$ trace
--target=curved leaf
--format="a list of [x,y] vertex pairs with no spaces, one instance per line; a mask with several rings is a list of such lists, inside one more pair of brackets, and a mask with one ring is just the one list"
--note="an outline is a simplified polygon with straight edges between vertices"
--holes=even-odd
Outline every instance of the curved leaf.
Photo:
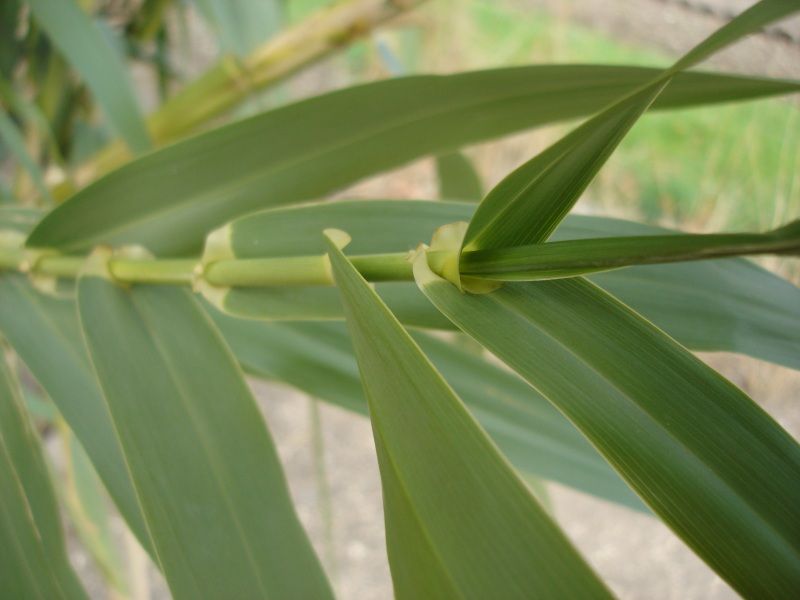
[[382,479],[388,553],[396,597],[520,598],[611,597],[608,592],[494,447],[459,399],[393,315],[340,251],[331,243],[330,256],[335,280],[340,290],[369,408]]
[[[232,218],[257,209],[321,197],[369,176],[401,165],[426,154],[442,152],[539,125],[590,114],[655,77],[659,70],[635,67],[549,65],[503,69],[446,76],[412,76],[358,86],[298,102],[188,139],[143,157],[111,173],[74,195],[48,215],[27,240],[29,245],[75,251],[90,249],[98,244],[142,244],[158,255],[186,254],[199,249],[207,232]],[[695,73],[678,74],[653,107],[667,109],[773,95],[800,89],[799,83]]]
[[463,253],[460,260],[461,273],[470,277],[509,281],[527,281],[563,278],[610,270],[633,265],[658,264],[757,254],[787,254],[800,255],[800,220],[766,233],[712,234],[694,234],[600,238],[585,240],[573,240],[476,251]]
[[637,120],[665,89],[676,74],[715,52],[773,21],[800,9],[800,5],[790,0],[761,0],[697,46],[671,68],[655,75],[653,79],[629,95],[624,94],[612,104],[507,176],[484,198],[470,223],[462,243],[463,251],[511,247],[544,242],[552,233]]
[[[641,266],[591,276],[592,280],[627,303],[685,345],[695,349],[740,352],[794,368],[800,368],[800,290],[792,284],[741,258],[690,263]],[[353,238],[347,253],[358,254],[406,251],[429,239],[437,228],[450,222],[468,220],[475,211],[474,203],[370,200],[310,204],[296,207],[261,211],[234,221],[223,230],[227,253],[239,259],[323,253],[319,232],[326,228],[348,229]],[[239,288],[219,291],[216,298],[220,307],[234,316],[266,320],[332,320],[344,317],[336,291],[329,287]],[[410,282],[378,282],[375,289],[404,324],[419,327],[445,329],[453,327]],[[630,236],[667,235],[675,231],[612,218],[569,215],[554,234],[554,241]]]
[[78,281],[78,307],[85,338],[164,574],[175,598],[220,597],[293,597],[332,598],[329,584],[295,513],[275,448],[249,390],[218,332],[187,291],[179,288],[143,286],[123,289],[101,275],[100,264]]
[[0,356],[0,481],[0,579],[3,595],[12,598],[88,598],[69,562],[57,502],[39,440],[26,414],[18,384],[9,370],[4,357]]
[[437,307],[460,327],[514,369],[562,411],[580,429],[651,508],[711,566],[739,592],[750,597],[789,597],[800,584],[800,484],[800,446],[746,395],[644,319],[611,296],[581,278],[529,283],[508,283],[496,291],[482,296],[465,294],[431,272],[423,258],[415,262],[415,274],[421,288]]
[[[646,510],[642,503],[596,451],[550,403],[518,377],[452,342],[443,341],[422,332],[413,332],[412,337],[462,399],[502,451],[521,473],[551,479],[638,510]],[[343,323],[257,323],[230,317],[212,309],[210,313],[240,363],[250,374],[287,383],[313,396],[363,415],[368,413],[351,344]]]
[[87,356],[78,321],[74,302],[39,293],[23,275],[3,274],[0,278],[0,330],[44,390],[53,401],[89,456],[110,496],[130,528],[144,548],[155,558],[150,540],[110,417]]

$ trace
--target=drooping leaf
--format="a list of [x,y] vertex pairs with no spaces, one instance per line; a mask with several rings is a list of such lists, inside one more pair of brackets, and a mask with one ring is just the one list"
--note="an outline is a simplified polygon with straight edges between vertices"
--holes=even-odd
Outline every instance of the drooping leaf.
[[[645,509],[640,501],[583,437],[550,403],[517,376],[450,342],[437,339],[422,332],[413,332],[412,336],[514,466],[527,477],[535,475],[556,481],[639,510]],[[364,415],[367,411],[352,346],[343,323],[266,323],[235,319],[210,308],[211,315],[240,363],[246,371],[256,376],[287,383],[315,397]]]
[[581,278],[525,283],[509,283],[486,295],[462,294],[456,287],[433,274],[423,258],[414,264],[419,286],[442,312],[526,379],[565,414],[581,430],[651,508],[711,566],[741,594],[752,597],[787,597],[800,585],[800,515],[800,446],[746,395],[644,319],[606,293]]
[[513,281],[551,279],[570,277],[635,265],[670,263],[745,255],[766,254],[800,255],[800,220],[763,234],[746,233],[734,234],[679,235],[599,238],[586,240],[573,240],[467,252],[461,255],[460,268],[462,275],[487,279]]
[[498,452],[459,399],[386,306],[336,247],[331,244],[329,253],[336,282],[340,290],[370,412],[382,480],[388,554],[397,598],[445,597],[480,598],[518,598],[611,597],[603,586]]
[[4,356],[0,356],[0,589],[6,598],[51,598],[82,599],[87,597],[69,562],[57,503],[39,440],[27,416],[19,388],[9,369]]
[[483,187],[480,177],[467,157],[462,152],[454,152],[436,156],[436,169],[439,185],[439,198],[446,200],[457,200],[479,202],[483,196]]
[[550,236],[637,120],[668,86],[675,75],[705,57],[773,21],[800,9],[800,5],[790,0],[761,0],[696,47],[671,67],[629,95],[621,95],[619,99],[503,179],[482,201],[470,223],[462,243],[463,251],[491,249],[541,243]]
[[149,137],[124,63],[96,25],[74,0],[61,0],[57,2],[46,0],[26,0],[30,6],[35,19],[46,32],[53,43],[64,55],[70,64],[81,76],[103,110],[113,130],[122,137],[134,152],[142,152],[150,147]]
[[331,598],[331,589],[292,506],[277,453],[249,389],[218,332],[186,290],[172,287],[142,286],[123,289],[103,276],[102,255],[94,256],[94,268],[78,281],[78,306],[84,335],[164,574],[175,598],[218,597],[290,597]]
[[0,278],[0,330],[45,391],[51,398],[87,453],[116,506],[141,544],[155,558],[150,540],[109,414],[87,356],[77,319],[75,302],[39,293],[23,275],[3,274]]
[[[102,242],[114,245],[142,244],[157,254],[187,254],[199,249],[207,232],[235,217],[257,209],[317,198],[373,174],[390,169],[427,154],[446,152],[462,146],[539,125],[590,114],[653,78],[660,71],[638,67],[554,66],[512,68],[447,76],[416,76],[357,86],[296,103],[191,138],[143,157],[111,173],[74,195],[46,217],[29,238],[29,245],[75,251],[86,250]],[[653,107],[662,109],[692,106],[786,93],[800,89],[800,83],[696,73],[678,74]]]

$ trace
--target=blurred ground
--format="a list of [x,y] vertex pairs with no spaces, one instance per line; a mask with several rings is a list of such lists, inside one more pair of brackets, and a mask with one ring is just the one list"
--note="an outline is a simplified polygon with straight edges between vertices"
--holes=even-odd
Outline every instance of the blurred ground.
[[[390,33],[384,33],[309,71],[257,103],[260,107],[388,74],[375,49],[375,41],[388,44],[408,71],[442,72],[528,62],[606,62],[663,65],[677,53],[684,51],[720,22],[712,15],[669,0],[584,0],[580,2],[545,0],[468,1],[435,0]],[[630,217],[700,231],[742,227],[764,228],[800,216],[800,124],[796,102],[773,101],[647,117],[626,141],[580,204],[580,210]],[[391,587],[384,546],[380,486],[370,428],[367,420],[312,400],[284,386],[252,382],[283,459],[298,510],[342,599],[360,600],[391,598]],[[556,517],[581,550],[621,599],[718,599],[736,596],[659,521],[555,485],[548,486]],[[756,399],[796,437],[800,436],[800,374],[743,357],[717,354],[702,357]],[[800,48],[791,40],[798,28],[795,21],[777,35],[764,36],[713,60],[712,66],[733,71],[800,78]],[[489,187],[564,131],[564,125],[467,149]],[[389,175],[366,182],[341,195],[360,197],[434,198],[433,167],[428,159]],[[798,271],[786,261],[770,261],[767,266],[797,279]],[[155,598],[165,597],[163,585],[152,571],[149,576]],[[320,2],[309,0],[292,3],[297,17]],[[717,11],[749,2],[698,2]],[[92,578],[85,554],[76,549],[74,556]],[[213,58],[213,50],[198,44],[192,50]],[[103,598],[95,577],[92,589]],[[324,446],[321,462],[315,447]]]

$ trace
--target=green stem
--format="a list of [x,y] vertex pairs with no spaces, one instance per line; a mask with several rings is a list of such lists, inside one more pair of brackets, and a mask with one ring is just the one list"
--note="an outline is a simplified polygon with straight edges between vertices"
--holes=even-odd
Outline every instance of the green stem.
[[[344,0],[318,11],[298,24],[280,33],[245,57],[225,56],[199,78],[185,87],[146,118],[146,125],[153,141],[157,146],[174,141],[235,106],[256,91],[279,82],[309,64],[347,46],[384,22],[419,4],[424,0]],[[127,147],[117,140],[102,150],[78,170],[75,176],[75,185],[81,187],[132,158]],[[70,186],[65,185],[53,191],[56,198],[63,198],[73,191]]]

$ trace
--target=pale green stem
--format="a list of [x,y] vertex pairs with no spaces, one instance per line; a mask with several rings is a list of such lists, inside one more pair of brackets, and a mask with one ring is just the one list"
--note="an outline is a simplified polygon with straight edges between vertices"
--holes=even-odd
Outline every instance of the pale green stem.
[[[245,57],[226,56],[199,78],[189,84],[147,117],[146,124],[152,140],[157,146],[174,141],[235,106],[254,92],[279,82],[311,63],[347,46],[384,22],[419,4],[424,0],[342,0],[313,14],[296,25],[280,33]],[[126,146],[117,140],[102,150],[78,170],[74,179],[77,186],[81,187],[132,158]],[[68,183],[52,191],[57,198],[63,198],[74,191]]]
[[[333,285],[327,258],[321,255],[309,256],[252,259],[232,259],[215,261],[203,267],[198,259],[112,258],[107,265],[113,278],[121,283],[131,283],[191,285],[199,276],[215,287],[265,287],[274,286]],[[5,248],[0,245],[0,270],[15,270],[42,276],[72,279],[78,277],[86,261],[86,256],[40,255],[32,254],[18,248]],[[408,252],[351,256],[350,259],[365,278],[371,281],[413,281],[413,274]],[[431,252],[429,261],[433,268],[443,262],[447,252]]]

